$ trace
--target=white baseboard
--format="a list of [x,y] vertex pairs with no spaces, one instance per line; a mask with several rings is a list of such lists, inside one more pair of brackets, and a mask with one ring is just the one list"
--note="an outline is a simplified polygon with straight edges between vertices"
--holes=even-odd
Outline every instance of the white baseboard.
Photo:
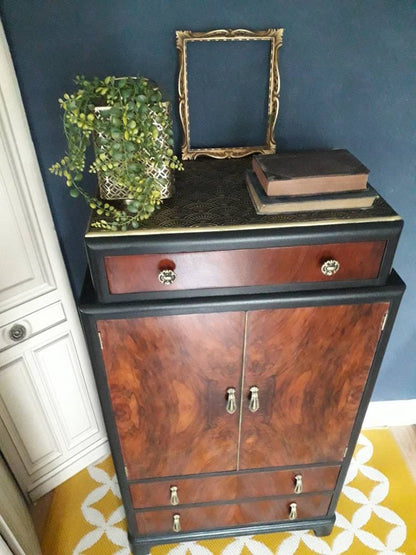
[[403,426],[416,424],[416,399],[411,399],[409,400],[387,401],[382,401],[370,402],[363,424],[363,428],[371,428],[389,426]]

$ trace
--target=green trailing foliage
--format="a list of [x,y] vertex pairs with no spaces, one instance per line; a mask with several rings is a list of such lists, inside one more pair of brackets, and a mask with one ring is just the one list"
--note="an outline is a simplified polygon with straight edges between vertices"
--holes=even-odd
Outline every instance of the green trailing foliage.
[[[161,189],[157,180],[149,175],[147,168],[149,160],[160,167],[168,166],[173,170],[182,170],[183,166],[173,151],[173,136],[171,120],[159,88],[144,77],[117,78],[110,76],[103,79],[95,78],[87,80],[81,75],[74,80],[79,89],[74,94],[65,94],[59,102],[63,112],[63,126],[68,148],[64,157],[50,168],[50,172],[65,178],[71,197],[82,196],[99,217],[93,220],[92,227],[110,230],[124,230],[138,228],[141,220],[146,220],[161,203]],[[89,168],[90,173],[99,174],[101,179],[117,183],[128,191],[129,202],[123,209],[111,202],[89,195],[82,185],[86,162],[87,149],[95,140],[95,158]],[[161,147],[159,133],[165,134],[167,146]]]

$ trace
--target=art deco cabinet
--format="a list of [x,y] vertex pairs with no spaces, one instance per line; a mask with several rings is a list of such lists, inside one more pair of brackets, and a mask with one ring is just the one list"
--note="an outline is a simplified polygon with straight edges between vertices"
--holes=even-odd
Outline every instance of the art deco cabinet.
[[147,553],[152,545],[207,538],[288,530],[313,529],[317,535],[328,534],[333,527],[335,508],[405,285],[390,268],[402,225],[400,217],[379,197],[372,209],[260,217],[255,214],[244,186],[244,172],[250,161],[205,159],[186,163],[185,172],[177,177],[176,193],[139,232],[118,234],[89,230],[85,236],[93,283],[87,280],[80,307],[126,512],[132,551],[137,554]]

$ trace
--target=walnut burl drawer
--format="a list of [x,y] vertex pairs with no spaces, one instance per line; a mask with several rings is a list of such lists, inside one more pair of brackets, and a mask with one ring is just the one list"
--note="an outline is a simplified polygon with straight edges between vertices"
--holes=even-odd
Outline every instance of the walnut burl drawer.
[[374,279],[378,276],[386,245],[386,241],[370,241],[364,242],[334,243],[262,248],[189,252],[105,256],[104,261],[109,293],[113,295],[134,293],[244,287],[249,286],[268,286],[277,284],[333,282]]
[[151,507],[178,506],[196,503],[202,503],[260,497],[268,497],[324,491],[334,490],[340,466],[328,466],[283,470],[278,470],[205,477],[184,479],[185,478],[130,484],[130,490],[133,507],[137,509]]
[[281,521],[293,521],[323,516],[327,514],[328,509],[331,498],[331,494],[320,494],[289,497],[270,500],[256,500],[234,504],[216,504],[192,507],[165,509],[149,511],[136,512],[136,521],[140,535],[144,534],[176,532],[184,532],[216,528]]

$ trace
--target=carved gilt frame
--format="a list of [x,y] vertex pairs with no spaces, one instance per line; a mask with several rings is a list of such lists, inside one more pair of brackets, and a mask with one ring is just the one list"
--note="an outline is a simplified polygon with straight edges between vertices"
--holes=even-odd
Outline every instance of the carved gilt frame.
[[[218,158],[238,158],[256,153],[271,154],[275,152],[276,146],[274,139],[274,130],[279,108],[279,101],[280,81],[278,67],[278,53],[282,43],[283,29],[268,29],[260,31],[252,31],[243,29],[229,30],[215,30],[207,32],[195,32],[187,30],[176,31],[176,46],[178,51],[179,63],[178,91],[179,95],[179,113],[183,131],[182,158],[186,160],[191,160],[203,155]],[[190,136],[187,49],[188,43],[198,41],[270,41],[270,59],[267,116],[267,129],[265,129],[265,144],[252,146],[192,148]]]

